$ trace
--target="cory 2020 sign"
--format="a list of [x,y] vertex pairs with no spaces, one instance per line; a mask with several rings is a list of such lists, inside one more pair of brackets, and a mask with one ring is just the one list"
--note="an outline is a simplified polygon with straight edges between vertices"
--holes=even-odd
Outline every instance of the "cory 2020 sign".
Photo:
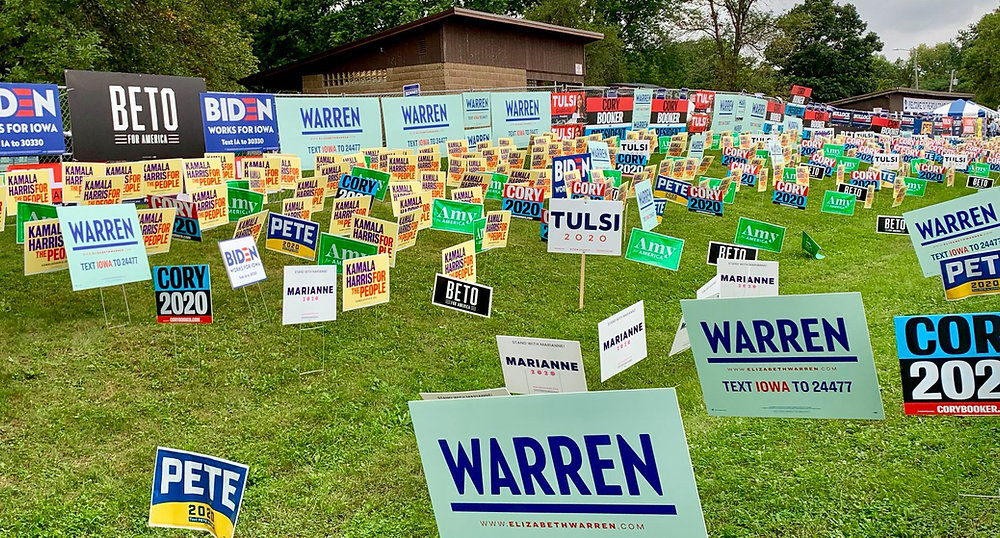
[[206,91],[205,82],[202,78],[120,73],[67,70],[65,74],[74,134],[74,157],[81,161],[139,160],[145,158],[202,157],[205,149],[200,107],[200,94]]

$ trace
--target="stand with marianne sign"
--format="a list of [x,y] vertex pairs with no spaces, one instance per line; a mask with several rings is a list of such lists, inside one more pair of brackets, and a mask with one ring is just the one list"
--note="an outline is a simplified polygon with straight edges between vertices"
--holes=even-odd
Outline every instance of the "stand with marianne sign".
[[859,292],[826,294],[694,300],[680,300],[708,413],[719,416],[790,417],[880,419],[884,416],[864,309]]
[[599,323],[598,328],[601,363],[601,381],[604,382],[638,362],[646,358],[647,352],[644,302],[640,301],[635,304]]
[[503,336],[496,336],[506,388],[512,393],[526,394],[588,391],[579,341]]
[[[329,321],[335,321],[337,313],[337,266],[310,266],[285,266],[284,271],[282,325],[320,324]],[[298,355],[302,356],[303,332],[322,329],[321,368],[312,370],[300,370],[300,375],[325,371],[326,343],[326,332],[323,325],[314,325],[306,327],[300,327]]]
[[[409,402],[412,420],[440,537],[449,538],[483,537],[488,538],[593,535],[600,529],[606,534],[627,528],[629,536],[704,538],[707,534],[674,389],[653,389],[512,397],[494,397]],[[654,416],[642,410],[655,410]]]

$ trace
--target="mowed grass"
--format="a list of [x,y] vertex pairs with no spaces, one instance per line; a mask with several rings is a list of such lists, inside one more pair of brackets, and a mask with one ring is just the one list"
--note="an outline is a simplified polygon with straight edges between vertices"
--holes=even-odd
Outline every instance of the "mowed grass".
[[[536,223],[515,219],[508,247],[478,255],[479,282],[494,287],[493,318],[483,319],[432,306],[430,296],[442,249],[468,239],[467,235],[421,230],[417,245],[400,253],[391,275],[391,304],[341,314],[321,332],[280,326],[282,266],[301,263],[294,258],[262,249],[269,278],[261,287],[268,314],[255,287],[245,292],[230,290],[215,241],[231,237],[232,225],[208,232],[205,243],[174,241],[171,252],[150,258],[153,265],[211,263],[216,320],[210,327],[173,327],[156,325],[151,282],[126,285],[132,323],[107,329],[98,290],[72,293],[67,272],[23,278],[21,246],[16,245],[12,220],[0,238],[0,536],[193,536],[202,534],[146,527],[155,448],[165,446],[221,456],[251,466],[237,534],[244,537],[436,536],[436,529],[407,407],[420,391],[456,391],[503,386],[495,339],[497,334],[580,340],[591,391],[676,386],[705,517],[711,536],[987,537],[1000,535],[997,500],[965,497],[959,494],[998,494],[1000,441],[996,418],[904,417],[892,316],[997,310],[995,297],[945,302],[939,278],[923,278],[908,237],[875,234],[876,214],[893,214],[971,193],[960,174],[953,189],[931,183],[925,198],[908,198],[900,208],[891,208],[891,191],[879,192],[873,210],[858,209],[853,217],[819,213],[823,192],[834,187],[834,180],[812,181],[807,211],[773,206],[767,194],[744,188],[722,218],[691,214],[679,205],[668,204],[663,222],[655,231],[686,240],[680,271],[673,272],[610,257],[587,258],[586,308],[577,310],[580,256],[547,254]],[[716,273],[705,261],[709,240],[731,242],[740,215],[788,227],[782,254],[762,253],[762,258],[781,261],[781,294],[860,291],[864,299],[886,414],[884,421],[724,418],[707,416],[690,351],[667,357],[680,316],[680,303]],[[645,300],[650,357],[604,384],[599,382],[597,322],[639,300]],[[112,322],[123,322],[124,306],[120,288],[104,292]],[[827,259],[812,260],[799,249],[803,229],[821,244]],[[320,368],[325,337],[325,372],[300,377],[299,371]],[[628,227],[639,226],[634,200],[629,200]],[[379,205],[375,215],[390,218],[388,205]],[[313,216],[326,229],[329,211]],[[657,421],[658,409],[639,410]],[[718,162],[708,175],[722,177]]]

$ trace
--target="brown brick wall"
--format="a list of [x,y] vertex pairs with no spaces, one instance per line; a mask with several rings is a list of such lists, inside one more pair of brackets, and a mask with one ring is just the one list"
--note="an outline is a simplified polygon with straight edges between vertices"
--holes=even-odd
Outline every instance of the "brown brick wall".
[[423,91],[479,89],[514,87],[522,87],[526,85],[526,71],[522,69],[450,63],[432,63],[420,65],[388,67],[386,81],[342,86],[324,87],[322,74],[308,75],[302,77],[303,93],[318,94],[401,92],[403,85],[419,82]]
[[522,87],[526,85],[526,73],[524,69],[455,63],[445,63],[445,83],[446,89],[462,90],[471,88],[480,89],[514,87]]

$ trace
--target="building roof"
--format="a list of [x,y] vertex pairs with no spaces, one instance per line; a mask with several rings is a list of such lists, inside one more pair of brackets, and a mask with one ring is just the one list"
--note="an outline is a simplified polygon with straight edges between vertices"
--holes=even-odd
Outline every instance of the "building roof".
[[897,87],[888,89],[845,98],[829,102],[828,105],[837,106],[851,104],[864,100],[885,96],[898,93],[913,96],[928,98],[940,98],[944,100],[967,99],[974,99],[974,94],[958,92],[952,92],[925,90],[901,87]]
[[530,33],[558,34],[563,37],[578,41],[583,44],[604,39],[603,33],[587,31],[534,21],[456,7],[447,10],[418,19],[409,23],[398,26],[358,40],[343,44],[300,60],[249,76],[239,81],[246,86],[257,85],[273,77],[298,73],[312,64],[326,60],[360,47],[396,37],[429,25],[449,20],[477,21],[514,27]]

